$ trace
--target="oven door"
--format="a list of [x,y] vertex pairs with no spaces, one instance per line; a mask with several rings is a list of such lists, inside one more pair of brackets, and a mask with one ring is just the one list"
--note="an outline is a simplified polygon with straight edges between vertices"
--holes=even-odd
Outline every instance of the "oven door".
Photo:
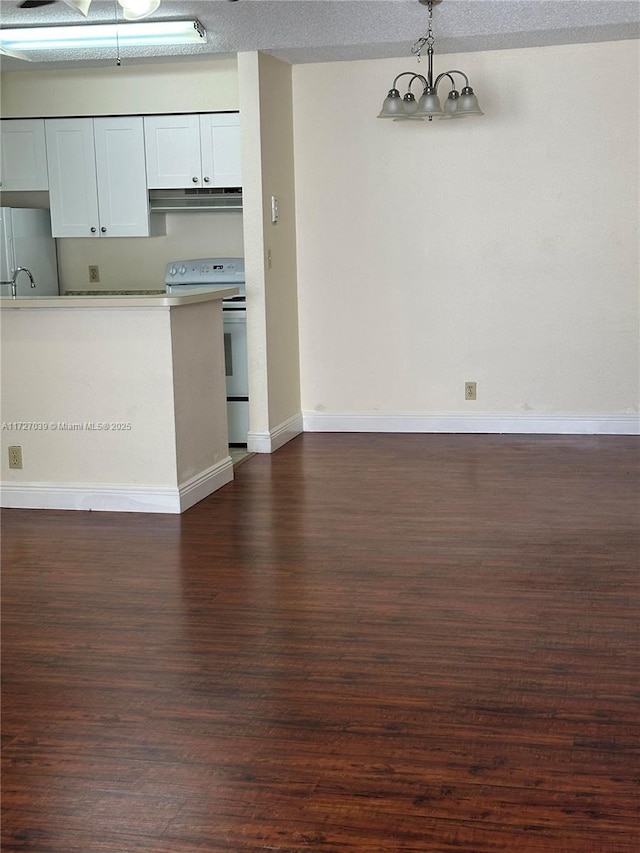
[[247,351],[246,310],[229,309],[223,308],[223,320],[225,365],[227,397],[243,397],[248,398],[248,374]]
[[227,413],[229,440],[230,445],[246,446],[249,422],[248,381],[246,318],[246,309],[227,308],[223,306],[223,321],[227,401]]

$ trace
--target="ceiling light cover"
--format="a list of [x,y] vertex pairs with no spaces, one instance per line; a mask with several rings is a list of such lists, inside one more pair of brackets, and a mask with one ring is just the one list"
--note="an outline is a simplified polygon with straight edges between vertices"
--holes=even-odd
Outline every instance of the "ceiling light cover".
[[206,42],[206,32],[198,20],[186,20],[134,22],[130,23],[86,24],[66,26],[12,28],[0,30],[0,48],[7,51],[22,53],[26,55],[30,52],[77,49],[122,47],[193,44]]

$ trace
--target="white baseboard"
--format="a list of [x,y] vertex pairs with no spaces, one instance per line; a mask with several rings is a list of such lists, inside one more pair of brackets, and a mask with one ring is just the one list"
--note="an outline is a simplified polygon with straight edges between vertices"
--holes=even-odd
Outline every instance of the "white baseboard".
[[180,513],[179,494],[177,488],[167,487],[153,487],[133,485],[118,486],[95,483],[66,484],[44,483],[3,483],[1,489],[1,506],[11,508],[79,510],[155,513]]
[[305,412],[303,416],[304,432],[454,433],[577,434],[640,435],[640,414],[559,415],[553,414],[497,414],[491,413],[426,415],[395,413],[383,415],[375,414],[337,414]]
[[67,484],[45,483],[4,483],[0,485],[1,495],[0,505],[9,508],[81,510],[120,512],[161,513],[179,514],[233,479],[233,466],[230,456],[177,487],[75,483]]
[[297,414],[268,432],[248,432],[247,448],[248,452],[271,453],[278,449],[295,437],[303,432],[303,419],[302,414]]
[[220,462],[186,481],[179,486],[180,507],[179,512],[183,512],[234,479],[232,458],[228,456]]

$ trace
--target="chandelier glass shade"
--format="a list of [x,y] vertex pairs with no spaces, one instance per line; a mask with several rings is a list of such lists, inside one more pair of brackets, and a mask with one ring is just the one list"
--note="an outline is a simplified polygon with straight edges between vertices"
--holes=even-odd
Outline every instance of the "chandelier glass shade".
[[[477,98],[466,74],[458,70],[450,70],[440,73],[434,80],[433,71],[434,40],[432,29],[432,6],[441,0],[419,0],[429,7],[429,26],[428,33],[416,42],[411,51],[419,57],[423,47],[427,45],[428,68],[426,76],[412,71],[402,72],[396,76],[377,117],[399,121],[410,120],[457,119],[484,114],[479,106]],[[438,87],[444,78],[449,79],[450,89],[443,107],[438,96]],[[409,77],[405,94],[401,95],[397,82],[403,77]],[[422,90],[417,100],[413,90],[414,84],[421,86]],[[459,92],[456,85],[456,76],[462,78],[464,84]]]

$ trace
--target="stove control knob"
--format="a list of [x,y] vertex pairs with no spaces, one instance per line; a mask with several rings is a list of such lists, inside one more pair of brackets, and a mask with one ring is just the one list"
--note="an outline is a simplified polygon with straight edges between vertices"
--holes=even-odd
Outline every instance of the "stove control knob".
[[169,275],[173,277],[174,276],[176,275],[177,271],[176,267],[172,265],[169,270]]
[[187,270],[186,266],[184,265],[183,264],[180,268],[179,273],[182,275],[186,274]]

